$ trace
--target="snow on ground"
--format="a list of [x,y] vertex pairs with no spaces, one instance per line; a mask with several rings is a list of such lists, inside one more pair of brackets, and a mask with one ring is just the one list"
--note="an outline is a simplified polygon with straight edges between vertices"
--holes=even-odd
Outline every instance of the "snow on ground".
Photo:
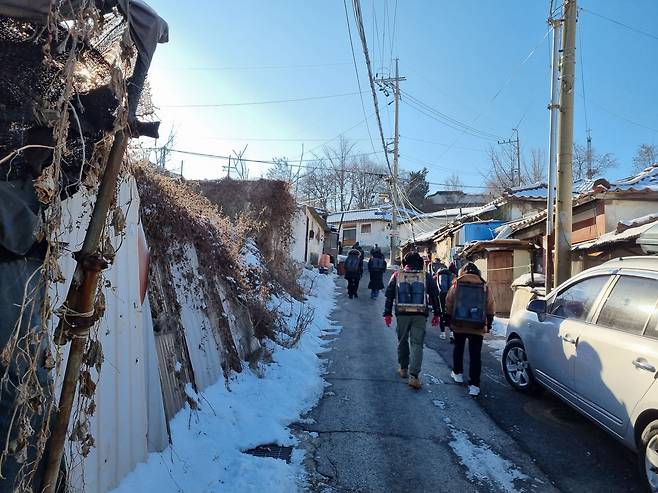
[[506,492],[513,493],[518,492],[514,485],[514,480],[528,480],[529,478],[509,461],[498,455],[484,442],[474,443],[466,432],[449,425],[452,438],[449,445],[467,470],[467,475],[470,480],[482,483],[490,483]]
[[[338,330],[328,318],[335,305],[335,288],[333,276],[321,275],[314,271],[304,270],[300,284],[311,290],[307,295],[306,304],[315,310],[312,323],[295,348],[289,350],[275,345],[273,353],[273,363],[260,369],[260,378],[245,365],[242,373],[232,376],[227,387],[223,381],[217,382],[196,398],[200,409],[193,411],[187,406],[174,417],[170,424],[173,443],[163,452],[149,454],[147,462],[141,464],[121,482],[115,493],[143,491],[200,493],[226,491],[255,492],[290,492],[300,489],[303,453],[295,449],[291,465],[280,459],[254,457],[241,451],[264,444],[296,445],[296,440],[287,427],[316,404],[324,391],[323,365],[317,354],[326,351],[321,335],[327,332],[334,333]],[[289,300],[295,311],[299,314],[301,302]]]
[[485,336],[484,343],[495,351],[495,355],[498,359],[502,359],[502,355],[506,342],[506,336],[507,326],[510,320],[506,318],[495,317],[492,329],[489,336]]

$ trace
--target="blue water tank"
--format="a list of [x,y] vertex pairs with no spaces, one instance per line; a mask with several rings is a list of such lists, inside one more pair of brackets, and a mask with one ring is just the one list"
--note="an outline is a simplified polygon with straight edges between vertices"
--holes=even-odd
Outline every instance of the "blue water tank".
[[496,235],[495,230],[501,225],[505,223],[505,221],[497,220],[492,221],[468,223],[463,225],[461,240],[462,245],[474,241],[484,241],[493,239]]

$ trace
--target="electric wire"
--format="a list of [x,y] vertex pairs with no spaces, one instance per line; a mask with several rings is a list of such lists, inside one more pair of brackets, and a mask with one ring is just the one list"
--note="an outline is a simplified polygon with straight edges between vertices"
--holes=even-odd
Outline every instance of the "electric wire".
[[231,103],[203,104],[188,104],[166,105],[159,105],[160,108],[207,108],[230,107],[246,106],[272,104],[276,104],[294,102],[299,102],[328,99],[352,96],[362,93],[358,92],[353,92],[349,93],[346,93],[298,98],[282,99],[277,100],[255,101],[251,102]]
[[[533,47],[525,58],[516,66],[511,75],[494,95],[489,102],[487,110],[490,108],[497,98],[502,92],[518,75],[523,66],[529,61],[540,46],[544,43],[552,29],[550,27],[544,34],[542,38],[537,45]],[[466,132],[462,131],[462,133],[455,138],[450,145],[437,159],[440,160],[448,153],[464,134]],[[486,112],[486,110],[482,110],[474,119],[472,123],[476,123]]]
[[358,30],[361,40],[369,78],[378,126],[387,166],[392,176],[393,173],[388,156],[387,148],[382,125],[374,79],[372,72],[371,63],[368,50],[365,30],[363,24],[363,19],[360,4],[360,0],[353,0],[353,7]]
[[658,35],[644,31],[604,15],[593,11],[584,7],[579,7],[579,10],[590,14],[608,21],[617,25],[625,28],[636,33],[650,38],[658,41]]
[[357,84],[359,93],[362,110],[366,125],[368,136],[369,137],[373,152],[375,152],[375,147],[371,132],[368,124],[365,106],[358,68],[354,48],[349,17],[347,5],[347,0],[343,0],[346,20],[350,44],[351,51],[354,67]]

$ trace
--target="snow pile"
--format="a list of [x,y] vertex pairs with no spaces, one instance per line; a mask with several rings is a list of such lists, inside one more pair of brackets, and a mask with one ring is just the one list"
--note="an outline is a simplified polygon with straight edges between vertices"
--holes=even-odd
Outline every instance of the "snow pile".
[[526,480],[531,479],[509,461],[498,455],[484,442],[474,443],[466,432],[458,429],[448,424],[452,437],[449,445],[467,470],[467,477],[472,481],[487,482],[506,492],[513,493],[518,491],[514,484],[514,480]]
[[258,375],[245,366],[242,372],[232,376],[227,385],[221,380],[199,395],[194,394],[199,409],[193,410],[188,405],[170,421],[172,444],[164,452],[150,454],[146,463],[141,464],[123,480],[115,492],[155,491],[159,493],[174,492],[210,492],[225,491],[254,492],[289,492],[299,489],[302,453],[294,450],[291,465],[280,459],[255,457],[242,452],[262,444],[296,445],[296,439],[291,435],[288,425],[314,406],[322,395],[324,384],[321,374],[323,366],[318,354],[326,350],[321,336],[324,331],[336,331],[328,317],[335,304],[335,288],[333,276],[321,275],[314,271],[303,271],[301,284],[310,290],[304,303],[314,309],[313,320],[294,348],[288,349],[272,344],[272,364],[259,367]]
[[497,359],[502,359],[502,354],[506,344],[506,340],[507,326],[510,320],[505,318],[495,317],[490,336],[484,339],[484,343],[489,347],[494,350],[494,353]]

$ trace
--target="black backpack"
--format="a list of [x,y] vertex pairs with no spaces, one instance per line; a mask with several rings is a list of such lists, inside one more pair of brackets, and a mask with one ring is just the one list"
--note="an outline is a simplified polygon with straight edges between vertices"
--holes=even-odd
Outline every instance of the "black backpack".
[[345,261],[345,268],[346,272],[355,273],[359,271],[361,260],[360,256],[351,254],[347,258]]
[[385,270],[386,266],[385,260],[383,258],[379,257],[372,257],[370,261],[370,270],[373,271],[381,271]]
[[486,309],[487,287],[483,284],[476,284],[461,282],[457,281],[455,288],[456,289],[452,317],[452,321],[457,325],[469,328],[482,328],[486,322]]

